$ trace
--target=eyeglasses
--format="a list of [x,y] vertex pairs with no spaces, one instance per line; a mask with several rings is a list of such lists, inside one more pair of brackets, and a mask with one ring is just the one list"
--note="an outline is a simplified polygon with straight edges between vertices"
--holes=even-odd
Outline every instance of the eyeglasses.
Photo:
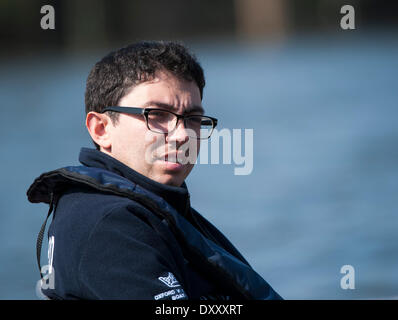
[[102,113],[109,111],[137,115],[144,115],[146,122],[147,128],[151,131],[156,133],[165,134],[171,133],[177,127],[179,119],[183,119],[185,128],[191,129],[187,131],[187,136],[198,139],[208,139],[212,133],[217,124],[217,119],[212,117],[200,115],[180,115],[170,111],[162,109],[154,108],[121,107],[119,106],[110,106],[104,109]]

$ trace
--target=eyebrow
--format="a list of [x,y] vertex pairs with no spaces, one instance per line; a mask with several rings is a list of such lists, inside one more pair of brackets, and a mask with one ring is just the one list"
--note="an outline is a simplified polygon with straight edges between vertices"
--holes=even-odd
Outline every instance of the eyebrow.
[[[165,103],[154,101],[148,101],[150,102],[146,102],[142,107],[144,108],[150,106],[154,106],[167,109],[172,109],[170,110],[176,111],[176,108],[172,105]],[[203,114],[204,112],[204,108],[198,105],[194,105],[194,106],[187,108],[184,113],[199,112]]]

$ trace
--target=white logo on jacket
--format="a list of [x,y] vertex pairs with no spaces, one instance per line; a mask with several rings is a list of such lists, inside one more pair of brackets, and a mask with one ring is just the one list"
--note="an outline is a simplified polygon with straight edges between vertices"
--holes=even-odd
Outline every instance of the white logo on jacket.
[[169,287],[176,287],[180,286],[180,285],[178,281],[175,277],[171,272],[168,272],[168,273],[167,277],[158,277],[158,279]]
[[49,271],[48,269],[49,274],[51,274],[53,270],[53,258],[54,250],[55,240],[54,236],[51,236],[49,240],[48,251],[48,259]]

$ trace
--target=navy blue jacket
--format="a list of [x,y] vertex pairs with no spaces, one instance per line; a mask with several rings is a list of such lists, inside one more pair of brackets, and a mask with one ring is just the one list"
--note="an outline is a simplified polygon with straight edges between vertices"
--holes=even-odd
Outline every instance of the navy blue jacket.
[[29,200],[33,202],[49,202],[49,193],[56,194],[56,204],[53,218],[48,234],[53,250],[50,257],[55,283],[55,288],[43,290],[44,294],[53,299],[232,299],[236,298],[259,299],[280,299],[279,295],[251,268],[246,260],[222,234],[190,205],[190,196],[185,183],[178,187],[161,184],[144,176],[104,153],[93,149],[82,148],[79,159],[83,166],[69,167],[46,173],[37,178],[28,191]]

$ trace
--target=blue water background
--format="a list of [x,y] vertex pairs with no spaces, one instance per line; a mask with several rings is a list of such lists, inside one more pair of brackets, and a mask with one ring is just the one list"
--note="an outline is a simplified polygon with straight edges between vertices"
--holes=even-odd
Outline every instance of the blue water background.
[[[254,129],[254,170],[247,176],[234,176],[235,164],[197,165],[187,180],[194,207],[223,231],[246,257],[252,265],[285,299],[358,299],[398,297],[398,124],[398,36],[390,34],[377,33],[355,37],[305,37],[274,44],[201,43],[192,46],[205,70],[207,82],[203,103],[208,114],[219,118],[219,128]],[[84,125],[84,88],[87,75],[93,64],[105,54],[106,50],[84,54],[74,53],[59,55],[50,53],[6,60],[0,64],[1,139],[0,230],[0,299],[37,299],[34,288],[38,277],[35,254],[36,237],[48,208],[45,204],[30,204],[26,197],[26,190],[35,178],[43,172],[67,165],[76,165],[80,146],[92,146]],[[340,268],[347,264],[355,267],[355,290],[343,290],[340,286]],[[43,256],[45,260],[47,247],[45,242]]]

